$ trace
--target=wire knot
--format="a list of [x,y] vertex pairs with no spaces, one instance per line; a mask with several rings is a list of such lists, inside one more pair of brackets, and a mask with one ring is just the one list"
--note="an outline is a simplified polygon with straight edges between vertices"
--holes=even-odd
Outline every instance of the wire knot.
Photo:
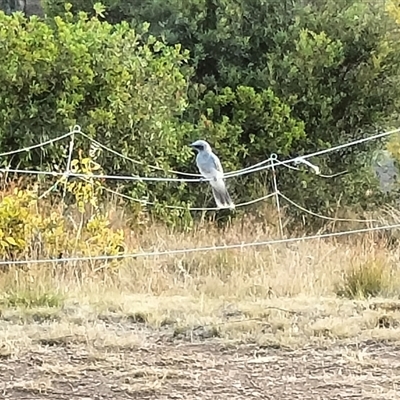
[[311,168],[317,176],[321,174],[320,168],[302,157],[298,157],[293,160],[293,161],[295,165],[304,164]]
[[79,125],[75,125],[72,130],[71,132],[72,134],[75,133],[82,133],[81,128],[81,126]]

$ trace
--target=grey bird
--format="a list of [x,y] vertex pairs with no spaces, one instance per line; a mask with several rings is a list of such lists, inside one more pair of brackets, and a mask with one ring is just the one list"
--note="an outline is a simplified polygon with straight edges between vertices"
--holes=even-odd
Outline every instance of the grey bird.
[[198,169],[203,177],[210,180],[209,182],[212,188],[213,195],[218,208],[236,208],[227,190],[225,185],[223,169],[220,160],[213,152],[209,143],[203,140],[198,140],[189,145],[197,151],[196,161]]

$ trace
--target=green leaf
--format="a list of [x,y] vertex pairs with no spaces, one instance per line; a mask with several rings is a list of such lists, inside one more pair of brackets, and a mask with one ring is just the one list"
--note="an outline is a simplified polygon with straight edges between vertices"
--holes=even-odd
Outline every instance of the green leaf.
[[18,245],[14,238],[12,237],[6,237],[4,240],[9,244],[14,246],[18,246]]
[[106,7],[101,3],[98,2],[93,5],[94,12],[95,11],[96,17],[98,17],[99,16],[104,18],[104,13],[106,9]]

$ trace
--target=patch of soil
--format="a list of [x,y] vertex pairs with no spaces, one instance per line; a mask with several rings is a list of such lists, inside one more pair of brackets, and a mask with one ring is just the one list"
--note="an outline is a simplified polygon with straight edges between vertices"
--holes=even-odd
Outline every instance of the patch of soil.
[[149,338],[145,345],[136,349],[95,348],[75,343],[42,343],[40,348],[15,356],[0,356],[0,399],[36,400],[41,399],[55,400],[186,399],[230,399],[269,399],[273,400],[336,399],[385,400],[400,399],[400,349],[393,344],[373,342],[355,346],[337,346],[321,349],[313,348],[291,351],[248,345],[235,346],[218,343],[215,338],[207,342],[196,343],[159,341]]

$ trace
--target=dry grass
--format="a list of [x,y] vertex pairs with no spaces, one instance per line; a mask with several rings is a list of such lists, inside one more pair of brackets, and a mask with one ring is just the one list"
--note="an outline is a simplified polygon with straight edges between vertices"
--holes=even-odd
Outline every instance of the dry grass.
[[[398,269],[399,249],[388,246],[388,238],[376,232],[357,236],[248,248],[121,260],[116,268],[109,269],[106,263],[93,265],[89,262],[78,262],[63,264],[32,265],[28,268],[13,268],[3,272],[0,280],[1,306],[3,318],[36,321],[54,320],[74,324],[78,329],[87,322],[100,319],[125,320],[142,324],[155,330],[168,327],[177,335],[196,334],[193,328],[207,325],[206,332],[197,332],[197,336],[217,336],[231,339],[269,341],[290,345],[303,344],[312,339],[356,337],[363,333],[373,334],[382,312],[378,310],[369,310],[370,296],[391,299],[398,297],[400,286]],[[146,251],[197,247],[268,240],[277,237],[276,227],[266,228],[265,222],[247,217],[221,230],[209,222],[202,222],[189,233],[175,232],[164,227],[153,225],[135,232],[122,223],[129,219],[113,205],[108,212],[111,222],[125,231],[127,253]],[[396,310],[388,312],[397,322]]]
[[[353,344],[381,341],[397,342],[400,335],[399,266],[400,249],[389,245],[393,237],[375,233],[347,237],[242,249],[131,259],[119,262],[117,268],[103,263],[78,262],[63,264],[31,265],[27,268],[12,268],[2,272],[0,282],[0,359],[5,360],[0,387],[6,396],[67,399],[71,390],[83,397],[98,393],[109,398],[167,398],[173,391],[185,393],[185,398],[196,398],[199,388],[213,398],[227,395],[227,387],[235,398],[260,398],[266,390],[273,390],[273,397],[304,398],[310,386],[319,395],[338,393],[344,398],[351,398],[359,385],[363,385],[365,398],[396,398],[396,390],[388,377],[384,383],[366,378],[371,371],[388,371],[394,365],[388,351],[376,359],[376,350],[360,349]],[[121,210],[111,206],[108,212],[113,224],[125,232],[126,252],[133,252],[197,247],[267,240],[278,237],[276,227],[248,217],[222,230],[209,222],[202,222],[189,233],[175,232],[159,225],[133,230],[123,223],[129,219]],[[292,358],[304,373],[304,380],[292,372]],[[203,347],[204,343],[219,343],[223,348]],[[318,365],[330,366],[331,370],[322,373]],[[268,354],[253,355],[266,347]],[[238,343],[246,344],[248,350],[240,350]],[[338,353],[337,344],[346,346]],[[342,389],[351,383],[355,389]],[[263,379],[266,369],[269,382]],[[330,349],[322,354],[318,348]],[[285,354],[291,354],[288,362]]]

